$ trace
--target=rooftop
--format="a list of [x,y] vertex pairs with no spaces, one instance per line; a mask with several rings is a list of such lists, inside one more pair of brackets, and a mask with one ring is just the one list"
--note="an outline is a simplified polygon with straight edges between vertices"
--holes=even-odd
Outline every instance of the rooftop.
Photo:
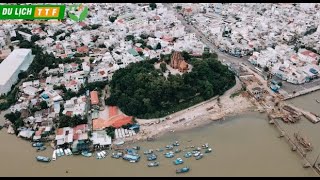
[[31,51],[31,49],[15,49],[15,50],[11,52],[9,56],[0,64],[0,73],[1,71],[0,83],[1,85],[6,83],[12,76],[16,71],[16,70],[20,68],[24,61],[24,59]]

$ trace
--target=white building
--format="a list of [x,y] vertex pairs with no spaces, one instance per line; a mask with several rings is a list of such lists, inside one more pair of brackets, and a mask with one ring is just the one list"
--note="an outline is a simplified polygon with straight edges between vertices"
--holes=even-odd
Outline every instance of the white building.
[[11,86],[15,84],[17,82],[18,78],[18,74],[22,71],[26,71],[32,62],[34,57],[33,57],[31,53],[31,49],[15,49],[0,65],[0,70],[1,74],[0,79],[0,94],[6,94],[11,90]]

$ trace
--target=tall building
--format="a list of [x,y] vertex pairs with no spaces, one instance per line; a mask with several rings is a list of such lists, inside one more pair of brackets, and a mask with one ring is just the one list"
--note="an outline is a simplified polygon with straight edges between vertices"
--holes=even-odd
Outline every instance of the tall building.
[[15,50],[11,52],[9,56],[0,64],[0,74],[1,72],[0,81],[0,95],[7,94],[11,89],[12,85],[13,85],[17,82],[18,78],[18,74],[22,71],[26,71],[29,67],[33,60],[32,52],[31,49],[15,49]]

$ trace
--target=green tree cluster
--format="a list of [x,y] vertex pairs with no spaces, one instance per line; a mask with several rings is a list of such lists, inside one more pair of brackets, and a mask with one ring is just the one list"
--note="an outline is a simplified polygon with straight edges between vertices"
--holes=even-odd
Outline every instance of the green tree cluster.
[[111,91],[111,96],[106,100],[106,104],[119,106],[125,114],[134,116],[140,118],[158,118],[191,106],[202,101],[223,93],[231,87],[235,85],[235,77],[233,73],[228,70],[227,66],[222,65],[217,59],[211,56],[208,58],[204,58],[201,60],[191,58],[189,61],[193,66],[192,71],[181,75],[170,75],[166,78],[154,68],[152,61],[144,61],[133,64],[131,64],[125,68],[116,71],[110,83]]

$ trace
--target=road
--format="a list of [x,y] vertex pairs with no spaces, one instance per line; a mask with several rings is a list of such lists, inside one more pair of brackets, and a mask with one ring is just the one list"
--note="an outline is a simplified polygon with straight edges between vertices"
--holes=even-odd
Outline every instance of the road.
[[184,17],[177,12],[172,6],[171,4],[164,3],[164,6],[171,10],[175,13],[177,17],[185,27],[187,32],[190,32],[195,33],[196,37],[198,38],[207,46],[220,57],[220,61],[221,60],[225,59],[226,62],[234,63],[238,63],[241,62],[246,64],[247,65],[251,65],[249,61],[248,60],[249,57],[246,56],[241,58],[238,58],[222,52],[218,50],[218,48],[211,42],[208,39],[202,32],[197,29],[192,25],[188,24],[188,23],[184,18]]

